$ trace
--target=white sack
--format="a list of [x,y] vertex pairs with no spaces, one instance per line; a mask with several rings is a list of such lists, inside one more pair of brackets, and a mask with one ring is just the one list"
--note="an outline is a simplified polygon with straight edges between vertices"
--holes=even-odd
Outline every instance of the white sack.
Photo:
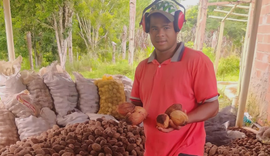
[[91,79],[86,79],[80,74],[76,72],[73,72],[74,75],[76,79],[76,87],[78,91],[79,95],[79,99],[78,104],[79,109],[84,113],[97,113],[99,109],[99,98],[98,91],[97,87]]
[[37,136],[46,131],[49,129],[50,129],[50,127],[47,121],[41,117],[30,116],[26,118],[17,118],[16,117],[15,122],[17,126],[19,135],[20,135],[20,139],[23,140],[33,136]]
[[56,126],[56,116],[55,112],[50,109],[50,108],[45,107],[43,108],[42,108],[40,112],[40,116],[47,121],[51,129],[55,124]]
[[22,59],[23,59],[20,55],[18,58],[13,61],[5,62],[7,61],[0,61],[0,73],[1,75],[10,76],[16,73],[18,72],[16,71],[20,71],[21,67]]
[[54,106],[56,111],[58,115],[63,116],[67,115],[67,112],[73,110],[77,105],[78,97],[78,93],[74,83],[68,73],[64,71],[61,74],[59,71],[56,67],[56,63],[57,62],[53,63],[47,68],[47,72],[44,76],[44,81],[47,86],[48,86],[54,102]]
[[0,74],[0,97],[4,104],[6,104],[6,101],[11,98],[14,94],[20,93],[22,91],[26,89],[26,86],[22,84],[21,76],[18,70],[14,75],[8,76],[7,76]]
[[88,115],[87,115],[83,113],[78,110],[75,109],[75,112],[73,112],[70,114],[63,116],[57,115],[57,124],[63,126],[65,126],[71,124],[79,123],[83,123],[87,121],[89,121]]
[[18,133],[17,132],[17,128],[15,124],[15,118],[13,114],[9,111],[3,108],[0,108],[0,149],[6,146],[8,146],[12,144],[15,144],[19,139]]
[[33,105],[32,100],[28,91],[26,89],[18,94],[13,95],[13,97],[6,101],[5,108],[12,112],[15,116],[16,117],[21,117],[23,118],[31,116],[29,115],[38,116],[40,111],[38,107],[34,104]]
[[38,106],[39,108],[48,107],[51,109],[53,109],[53,101],[50,93],[48,88],[44,82],[43,78],[39,75],[33,71],[22,71],[21,74],[22,82],[27,86],[27,90],[29,91],[31,96],[33,100],[32,102]]
[[97,120],[99,118],[104,118],[108,120],[112,119],[113,120],[117,122],[120,122],[112,116],[111,115],[99,114],[91,113],[87,113],[88,116],[90,120]]

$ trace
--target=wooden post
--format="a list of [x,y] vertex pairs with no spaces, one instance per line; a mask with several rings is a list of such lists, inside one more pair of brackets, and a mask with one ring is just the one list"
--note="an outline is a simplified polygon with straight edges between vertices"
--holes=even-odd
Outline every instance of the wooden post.
[[127,27],[125,24],[123,28],[122,41],[122,58],[125,59],[126,59],[126,49],[127,35]]
[[134,51],[135,47],[135,43],[134,39],[135,35],[135,24],[136,8],[136,0],[130,0],[130,13],[129,17],[130,15],[129,31],[129,64],[132,65],[133,63]]
[[223,35],[224,31],[225,21],[227,18],[232,12],[236,7],[237,5],[236,3],[234,6],[229,12],[223,19],[221,22],[220,29],[218,44],[216,55],[215,62],[215,67],[214,65],[215,69],[215,73],[217,74],[218,69],[218,65],[220,57],[222,43]]
[[[237,95],[238,97],[241,89],[242,84],[241,86],[243,79],[242,81],[243,77],[243,73],[245,66],[246,62],[247,48],[249,44],[250,37],[251,31],[251,24],[253,21],[253,5],[254,7],[253,3],[250,3],[250,9],[248,15],[248,21],[246,29],[245,39],[241,58],[242,58],[240,64],[241,64],[240,67],[239,77],[238,84],[237,93]],[[238,103],[235,104],[238,105]]]
[[9,61],[11,61],[15,60],[15,55],[14,46],[13,35],[12,22],[11,17],[10,4],[10,0],[3,0],[4,11],[5,17],[5,21],[6,31],[7,41],[8,51]]
[[223,38],[224,29],[225,23],[226,22],[222,21],[220,26],[220,30],[219,35],[218,44],[216,53],[215,64],[214,63],[215,70],[216,75],[217,73],[219,60],[220,58],[221,49]]
[[252,24],[251,35],[249,43],[248,52],[246,60],[246,67],[244,70],[243,77],[244,77],[243,81],[243,85],[240,92],[239,103],[238,111],[237,115],[236,124],[237,127],[242,127],[246,103],[249,85],[250,81],[251,73],[253,62],[255,51],[255,49],[257,42],[256,43],[257,37],[258,27],[260,18],[260,14],[262,5],[262,1],[260,0],[256,0],[255,2],[255,6],[254,10],[253,19],[254,20]]
[[31,70],[34,70],[33,62],[32,51],[32,45],[31,32],[30,31],[26,33],[28,34],[26,35],[27,37],[27,45],[29,53],[29,57]]
[[196,36],[195,40],[194,47],[196,50],[200,50],[200,52],[203,48],[203,46],[205,35],[205,30],[206,26],[207,14],[208,0],[201,0],[200,3],[198,15],[197,20]]

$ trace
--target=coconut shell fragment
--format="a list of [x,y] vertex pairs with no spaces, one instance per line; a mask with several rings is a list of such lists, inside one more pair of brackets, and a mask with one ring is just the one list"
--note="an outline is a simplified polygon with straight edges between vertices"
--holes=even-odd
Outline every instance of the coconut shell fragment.
[[165,129],[168,128],[170,119],[168,115],[166,114],[162,114],[158,115],[156,119],[157,125],[157,126]]
[[165,112],[167,115],[170,115],[172,111],[173,113],[174,110],[178,110],[182,111],[182,105],[180,104],[174,104],[172,105],[168,108],[167,109]]
[[117,112],[122,115],[125,116],[129,113],[132,113],[134,111],[135,107],[135,105],[131,103],[127,102],[122,102],[124,103],[119,104],[117,108]]
[[144,108],[139,106],[135,106],[135,108],[133,112],[132,113],[128,113],[126,117],[126,122],[131,125],[138,125],[143,122],[143,121],[147,116],[147,112]]

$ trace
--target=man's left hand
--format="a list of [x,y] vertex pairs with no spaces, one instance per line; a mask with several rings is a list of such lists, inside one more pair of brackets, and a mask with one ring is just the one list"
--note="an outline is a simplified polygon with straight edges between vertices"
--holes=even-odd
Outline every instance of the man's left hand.
[[169,122],[170,127],[165,129],[166,128],[158,127],[157,125],[157,129],[165,133],[167,133],[172,132],[172,131],[181,129],[182,126],[176,126],[170,118],[170,122],[169,120],[170,124]]

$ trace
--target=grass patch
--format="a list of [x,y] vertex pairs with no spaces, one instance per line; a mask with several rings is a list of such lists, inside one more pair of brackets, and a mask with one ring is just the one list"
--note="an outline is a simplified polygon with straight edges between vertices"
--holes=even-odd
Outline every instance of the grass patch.
[[221,110],[226,107],[229,106],[231,106],[232,102],[229,98],[226,97],[224,93],[225,87],[221,89],[218,89],[218,91],[220,95],[218,99],[219,101],[219,110]]
[[109,61],[102,61],[97,58],[92,58],[86,55],[81,58],[81,60],[75,61],[71,64],[72,63],[67,63],[66,66],[66,71],[70,74],[73,79],[74,77],[72,73],[74,71],[81,73],[85,78],[102,78],[103,75],[108,74],[116,75],[119,74],[124,75],[128,77],[133,80],[134,78],[135,71],[138,64],[138,62],[134,62],[132,66],[130,64],[129,66],[128,60],[117,60],[116,63],[113,63]]

